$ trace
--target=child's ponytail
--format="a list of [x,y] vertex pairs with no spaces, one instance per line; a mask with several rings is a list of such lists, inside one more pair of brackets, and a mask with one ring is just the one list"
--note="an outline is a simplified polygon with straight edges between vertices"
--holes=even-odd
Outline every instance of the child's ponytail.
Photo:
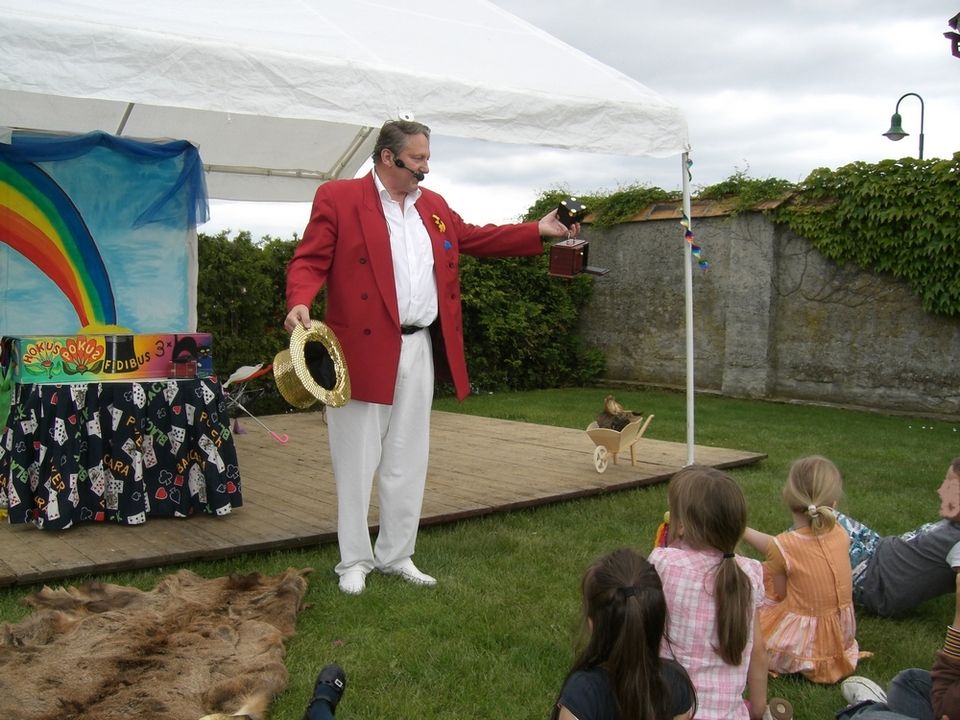
[[725,554],[717,570],[715,581],[716,615],[718,642],[717,653],[725,663],[737,666],[741,664],[746,646],[749,639],[752,622],[753,592],[748,576],[739,566],[732,552]]
[[662,714],[668,703],[669,694],[663,686],[660,670],[659,647],[666,616],[666,604],[656,570],[648,564],[642,573],[648,577],[628,586],[620,586],[614,592],[617,613],[622,620],[621,631],[612,647],[607,665],[611,683],[623,717],[650,718],[666,717]]
[[783,492],[784,502],[790,510],[807,516],[814,534],[820,535],[832,529],[836,522],[835,506],[839,500],[842,493],[842,477],[836,466],[827,458],[820,456],[808,456],[795,461],[791,466]]

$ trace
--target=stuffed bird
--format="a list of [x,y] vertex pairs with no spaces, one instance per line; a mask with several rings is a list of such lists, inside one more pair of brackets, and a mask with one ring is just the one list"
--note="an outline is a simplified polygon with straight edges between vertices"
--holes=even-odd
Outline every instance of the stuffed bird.
[[258,376],[266,373],[270,368],[263,369],[264,363],[250,366],[243,366],[234,371],[223,384],[224,389],[228,388],[231,384],[239,382],[245,382]]
[[626,409],[611,394],[605,397],[603,410],[597,417],[597,425],[601,428],[608,428],[620,432],[626,425],[643,416],[642,415]]

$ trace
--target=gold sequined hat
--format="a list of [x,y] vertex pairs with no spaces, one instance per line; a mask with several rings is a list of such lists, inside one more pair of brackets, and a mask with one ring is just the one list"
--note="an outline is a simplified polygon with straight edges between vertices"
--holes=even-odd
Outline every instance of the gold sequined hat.
[[342,407],[350,398],[350,381],[341,346],[333,331],[324,323],[313,319],[311,329],[306,329],[298,324],[291,335],[289,348],[280,351],[274,358],[273,367],[276,384],[281,394],[290,405],[303,410],[318,402],[334,407]]

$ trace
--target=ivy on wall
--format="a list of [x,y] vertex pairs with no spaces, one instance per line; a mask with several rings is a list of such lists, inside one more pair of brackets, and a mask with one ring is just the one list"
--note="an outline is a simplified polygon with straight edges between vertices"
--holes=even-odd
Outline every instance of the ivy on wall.
[[926,311],[947,316],[960,316],[960,212],[960,152],[949,159],[918,160],[909,158],[882,161],[875,164],[856,162],[835,170],[817,169],[798,186],[794,199],[771,213],[772,220],[785,224],[798,235],[809,240],[827,257],[841,264],[850,262],[864,269],[890,274],[905,281],[920,298]]
[[[777,208],[765,212],[772,222],[784,224],[800,236],[810,241],[823,255],[840,264],[851,263],[864,270],[890,274],[903,280],[919,296],[926,311],[947,316],[960,316],[960,176],[960,152],[949,159],[914,159],[886,160],[873,164],[858,161],[835,170],[819,168],[798,184],[776,178],[755,179],[740,170],[722,182],[698,189],[693,198],[699,200],[736,199],[731,214],[748,211],[764,200],[785,199]],[[594,227],[603,227],[631,220],[651,203],[678,200],[679,194],[637,185],[608,195],[577,195],[594,215]],[[539,217],[569,192],[553,191],[543,194],[528,216]]]
[[573,195],[586,206],[592,227],[605,228],[631,220],[647,207],[653,203],[679,201],[682,194],[678,191],[667,191],[657,187],[633,185],[618,190],[612,193],[576,194],[564,189],[556,189],[542,193],[525,215],[524,219],[529,221],[538,220],[557,207],[560,201]]
[[782,198],[792,193],[797,189],[797,185],[788,181],[777,178],[758,179],[749,177],[744,170],[738,170],[735,174],[717,184],[699,189],[695,196],[699,200],[717,200],[729,198],[736,198],[731,215],[735,215],[753,208],[759,203],[764,201]]

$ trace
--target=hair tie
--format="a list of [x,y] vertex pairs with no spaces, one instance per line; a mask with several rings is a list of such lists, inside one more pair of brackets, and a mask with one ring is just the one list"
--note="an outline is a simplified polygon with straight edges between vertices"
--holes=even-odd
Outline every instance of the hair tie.
[[813,504],[809,504],[807,510],[808,514],[812,517],[814,517],[818,515],[819,514],[817,509],[815,505]]
[[736,554],[732,553],[724,553],[723,555],[723,559],[727,559],[734,558]]
[[633,586],[626,586],[624,587],[619,587],[618,591],[625,599],[639,594],[640,588]]

